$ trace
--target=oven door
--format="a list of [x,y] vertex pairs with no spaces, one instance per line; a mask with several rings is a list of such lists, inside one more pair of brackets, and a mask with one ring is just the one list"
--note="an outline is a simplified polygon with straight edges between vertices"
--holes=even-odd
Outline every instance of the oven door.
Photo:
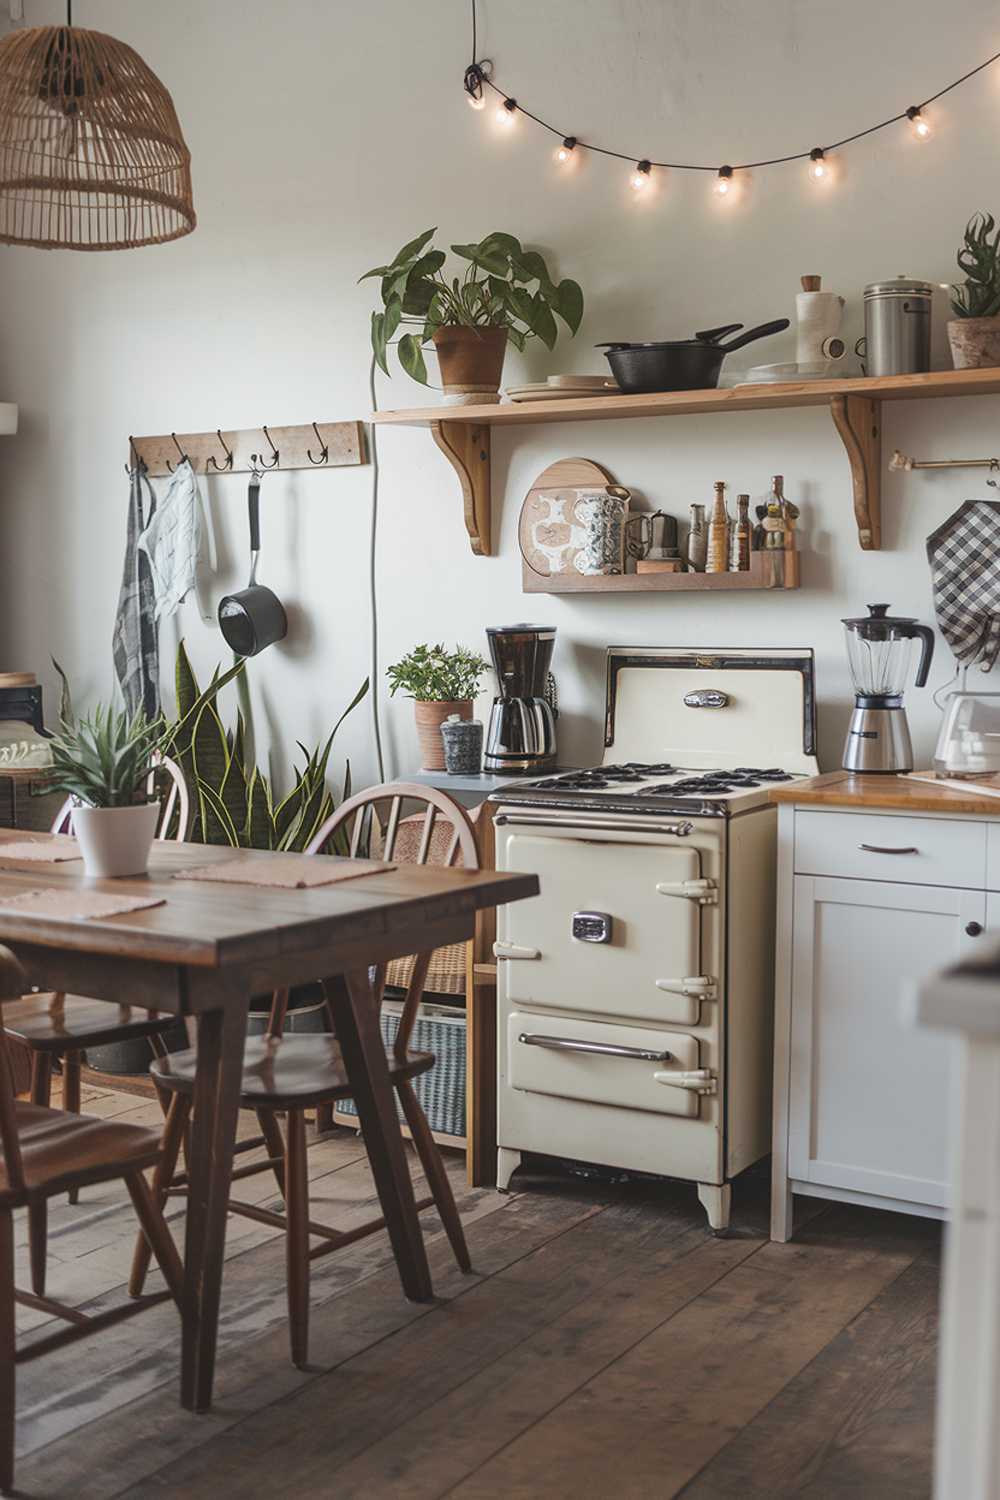
[[501,908],[496,952],[502,992],[510,1003],[661,1024],[698,1025],[703,1001],[715,999],[718,974],[706,966],[701,933],[706,918],[701,903],[702,856],[695,844],[665,834],[663,841],[618,840],[611,834],[593,838],[523,829],[513,821],[498,836],[498,868],[538,873],[540,896]]

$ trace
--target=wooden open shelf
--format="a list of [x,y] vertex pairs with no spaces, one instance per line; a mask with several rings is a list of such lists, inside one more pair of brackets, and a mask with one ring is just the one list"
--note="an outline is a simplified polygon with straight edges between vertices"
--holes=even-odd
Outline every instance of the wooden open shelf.
[[377,413],[372,420],[380,425],[427,426],[459,477],[463,495],[465,522],[474,554],[490,556],[491,510],[490,442],[492,428],[560,422],[685,415],[828,406],[850,462],[859,545],[865,550],[877,550],[881,544],[881,401],[1000,394],[1000,369],[973,369],[887,377],[837,379],[654,394],[605,397],[573,396],[564,400],[479,406],[421,408]]
[[758,551],[751,554],[751,571],[712,574],[695,572],[659,572],[588,576],[572,572],[543,576],[524,565],[522,572],[524,593],[602,593],[697,592],[763,590],[790,590],[799,588],[799,553]]

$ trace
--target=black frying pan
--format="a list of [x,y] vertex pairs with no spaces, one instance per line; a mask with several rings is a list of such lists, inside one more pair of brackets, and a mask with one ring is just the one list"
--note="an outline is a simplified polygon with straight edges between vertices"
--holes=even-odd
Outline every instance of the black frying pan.
[[620,389],[627,393],[647,393],[716,388],[725,355],[754,341],[785,330],[790,320],[783,318],[755,327],[724,343],[722,338],[743,328],[742,324],[727,325],[697,333],[691,340],[639,343],[603,343],[596,346],[605,349],[612,373]]
[[245,657],[256,655],[269,645],[283,638],[287,632],[287,617],[282,603],[271,589],[255,582],[260,549],[259,495],[261,476],[253,470],[248,492],[249,521],[251,552],[251,568],[247,588],[221,599],[218,611],[219,625],[224,638],[235,654]]

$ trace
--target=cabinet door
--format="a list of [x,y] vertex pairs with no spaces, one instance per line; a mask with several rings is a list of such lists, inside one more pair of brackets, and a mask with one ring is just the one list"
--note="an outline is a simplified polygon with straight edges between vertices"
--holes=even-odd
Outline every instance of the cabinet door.
[[792,1050],[789,1151],[791,1177],[819,1184],[940,1207],[947,1202],[948,1150],[948,1092],[952,1045],[950,1037],[907,1025],[901,1017],[902,981],[921,978],[976,950],[976,937],[966,932],[967,925],[986,923],[986,897],[984,892],[799,875],[795,880],[792,970]]

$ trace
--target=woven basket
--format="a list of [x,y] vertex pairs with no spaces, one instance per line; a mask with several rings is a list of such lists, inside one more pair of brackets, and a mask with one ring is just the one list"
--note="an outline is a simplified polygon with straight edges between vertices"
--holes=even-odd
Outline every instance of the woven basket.
[[[438,1133],[461,1137],[466,1136],[466,1019],[463,1011],[423,1005],[414,1024],[411,1040],[411,1050],[434,1053],[436,1060],[434,1067],[413,1080],[414,1090],[427,1116],[431,1129]],[[386,1001],[380,1015],[382,1034],[387,1046],[392,1044],[398,1031],[402,1005]],[[357,1111],[352,1099],[337,1102],[336,1114],[357,1117]],[[400,1119],[405,1122],[402,1109],[396,1104]]]

